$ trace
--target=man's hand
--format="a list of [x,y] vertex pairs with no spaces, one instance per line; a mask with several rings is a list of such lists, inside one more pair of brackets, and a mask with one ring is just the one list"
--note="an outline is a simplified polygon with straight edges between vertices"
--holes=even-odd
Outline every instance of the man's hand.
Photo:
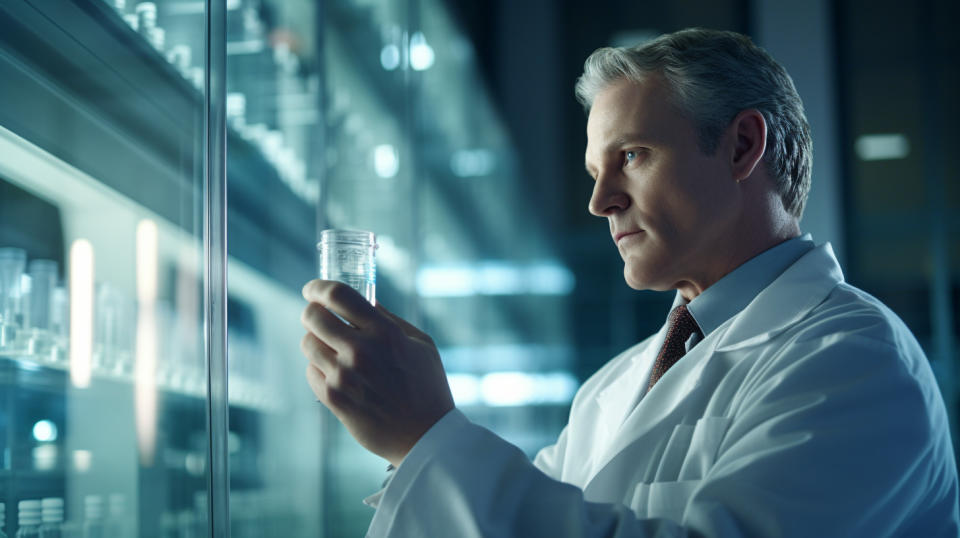
[[436,346],[430,337],[379,305],[375,308],[348,285],[336,281],[314,280],[304,286],[302,294],[309,303],[300,319],[307,332],[301,343],[301,349],[310,362],[306,370],[307,381],[320,402],[327,406],[363,446],[396,466],[429,428],[455,406]]

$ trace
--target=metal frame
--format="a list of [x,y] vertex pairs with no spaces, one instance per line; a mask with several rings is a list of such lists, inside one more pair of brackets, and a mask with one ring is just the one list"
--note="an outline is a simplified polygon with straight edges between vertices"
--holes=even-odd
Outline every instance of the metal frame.
[[203,195],[204,199],[204,256],[205,260],[204,289],[205,354],[207,363],[207,416],[209,440],[208,447],[208,482],[209,536],[227,538],[230,534],[229,496],[230,492],[227,439],[229,427],[227,373],[227,212],[226,141],[226,0],[206,0],[207,19],[205,41],[206,64],[204,102],[204,133],[205,155]]

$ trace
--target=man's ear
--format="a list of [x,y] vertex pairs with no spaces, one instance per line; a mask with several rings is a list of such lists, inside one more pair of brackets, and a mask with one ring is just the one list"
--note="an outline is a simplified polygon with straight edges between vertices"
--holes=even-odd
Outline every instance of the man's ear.
[[734,179],[739,182],[749,177],[763,158],[766,146],[767,128],[763,115],[756,109],[748,109],[740,112],[731,123],[730,128],[735,138],[734,143],[734,150],[730,162]]

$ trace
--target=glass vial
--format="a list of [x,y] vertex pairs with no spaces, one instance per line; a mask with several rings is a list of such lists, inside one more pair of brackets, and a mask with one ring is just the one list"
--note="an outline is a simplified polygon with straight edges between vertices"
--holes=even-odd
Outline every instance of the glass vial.
[[319,252],[320,278],[326,280],[334,280],[346,283],[363,295],[371,304],[375,305],[376,266],[375,253],[377,246],[374,232],[343,230],[325,230],[321,232],[318,247]]
[[18,530],[15,536],[17,538],[39,538],[39,528],[41,520],[41,502],[38,500],[21,500],[18,504]]
[[31,278],[30,313],[29,326],[34,329],[49,331],[51,327],[50,311],[52,300],[52,294],[58,280],[58,263],[52,260],[36,259],[29,263],[28,273]]
[[84,511],[83,538],[104,538],[103,509],[103,498],[98,495],[89,495],[84,498]]
[[39,538],[61,538],[62,534],[61,529],[64,517],[64,500],[61,498],[45,498],[41,500],[41,524],[39,528]]

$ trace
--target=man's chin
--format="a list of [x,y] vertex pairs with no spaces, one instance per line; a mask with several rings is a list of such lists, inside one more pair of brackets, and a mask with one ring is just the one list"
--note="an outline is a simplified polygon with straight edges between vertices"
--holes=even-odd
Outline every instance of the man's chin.
[[636,271],[632,271],[628,263],[626,264],[623,273],[624,279],[627,285],[631,288],[638,291],[650,290],[654,289],[648,279],[642,278],[642,276],[636,274]]
[[665,284],[661,275],[658,280],[657,275],[643,273],[642,268],[632,267],[629,263],[625,263],[623,273],[624,279],[627,285],[634,290],[643,291],[666,291],[674,288],[669,284]]

